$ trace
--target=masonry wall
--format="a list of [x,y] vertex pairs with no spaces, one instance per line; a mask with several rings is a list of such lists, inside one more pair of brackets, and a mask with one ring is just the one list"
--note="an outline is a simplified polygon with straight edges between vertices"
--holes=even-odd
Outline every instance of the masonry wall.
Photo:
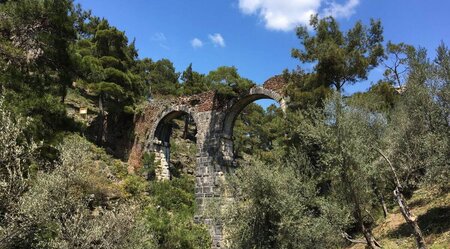
[[212,248],[221,248],[223,239],[222,231],[222,227],[220,223],[216,223],[213,219],[204,214],[205,209],[214,202],[214,200],[221,197],[221,176],[223,176],[223,170],[220,164],[219,149],[220,151],[220,136],[222,127],[221,122],[223,119],[224,114],[222,112],[210,111],[203,112],[200,112],[196,115],[197,119],[197,145],[198,149],[197,158],[197,166],[195,174],[196,182],[195,195],[199,211],[196,217],[196,222],[202,222],[209,225],[209,229],[213,241]]
[[249,90],[247,95],[240,98],[225,99],[214,92],[208,92],[192,96],[179,98],[165,104],[155,103],[151,104],[136,118],[135,141],[129,159],[130,169],[140,168],[142,155],[145,151],[154,152],[156,156],[156,160],[160,162],[160,167],[157,171],[157,178],[161,180],[170,179],[169,167],[170,153],[170,146],[155,138],[155,132],[159,122],[163,120],[165,116],[172,111],[182,111],[189,114],[194,118],[197,128],[197,150],[196,159],[197,165],[195,173],[195,195],[199,210],[195,220],[209,225],[209,229],[213,240],[212,248],[223,248],[223,233],[222,224],[204,213],[210,204],[223,197],[222,188],[226,174],[234,171],[234,162],[232,135],[233,118],[240,113],[241,107],[235,104],[243,105],[242,109],[247,104],[255,99],[254,95],[263,96],[277,100],[284,106],[285,102],[282,96],[283,81],[278,75],[270,79],[264,84],[264,88],[258,87]]

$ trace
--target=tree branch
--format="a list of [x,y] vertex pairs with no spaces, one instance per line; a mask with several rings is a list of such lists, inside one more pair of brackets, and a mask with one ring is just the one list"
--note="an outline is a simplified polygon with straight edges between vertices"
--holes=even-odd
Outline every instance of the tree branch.
[[351,238],[351,236],[345,232],[342,232],[342,237],[349,241],[353,243],[356,243],[367,244],[367,241],[364,239],[355,239]]
[[402,187],[400,181],[398,177],[395,169],[392,163],[391,162],[385,155],[382,151],[377,148],[374,149],[383,157],[390,167],[395,179],[397,186],[401,188]]

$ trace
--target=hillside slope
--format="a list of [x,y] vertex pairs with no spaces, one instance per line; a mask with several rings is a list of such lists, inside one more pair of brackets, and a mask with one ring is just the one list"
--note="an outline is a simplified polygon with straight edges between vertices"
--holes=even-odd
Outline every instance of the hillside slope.
[[[421,189],[413,194],[412,198],[407,201],[414,215],[417,217],[419,225],[425,235],[428,248],[435,249],[450,249],[450,193],[436,193],[436,191]],[[374,228],[373,232],[375,236],[385,249],[397,249],[416,248],[415,240],[413,236],[411,228],[407,225],[398,208],[395,206],[385,220],[380,220],[379,225]],[[365,244],[356,244],[346,249],[365,249]]]

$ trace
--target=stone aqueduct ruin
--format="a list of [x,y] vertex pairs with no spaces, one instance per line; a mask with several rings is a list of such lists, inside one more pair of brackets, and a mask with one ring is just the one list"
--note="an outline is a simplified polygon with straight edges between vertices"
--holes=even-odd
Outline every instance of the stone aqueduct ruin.
[[[243,109],[252,102],[261,99],[272,99],[278,102],[282,109],[286,108],[286,99],[283,93],[284,83],[282,76],[276,76],[269,79],[261,86],[255,86],[245,93],[238,97],[223,97],[211,91],[188,97],[181,97],[169,102],[150,102],[141,115],[136,118],[135,135],[135,141],[130,153],[129,160],[130,167],[139,167],[144,152],[155,152],[155,159],[159,164],[156,170],[156,176],[158,180],[170,179],[169,163],[170,159],[170,144],[171,126],[169,121],[186,114],[193,118],[197,128],[196,141],[197,148],[195,178],[195,195],[198,207],[201,211],[208,201],[222,196],[220,186],[224,178],[224,174],[232,172],[235,167],[233,151],[233,128],[235,120]],[[195,218],[210,225],[210,231],[213,241],[213,248],[220,248],[222,240],[222,229],[220,224],[213,224],[213,220],[200,216]]]

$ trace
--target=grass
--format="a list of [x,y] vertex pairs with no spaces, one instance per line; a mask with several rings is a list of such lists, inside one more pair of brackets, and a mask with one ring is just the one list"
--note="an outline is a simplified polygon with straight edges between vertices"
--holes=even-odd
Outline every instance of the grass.
[[[425,237],[426,242],[429,249],[450,249],[450,193],[438,193],[437,191],[421,189],[416,191],[408,202],[413,214],[415,215]],[[372,230],[378,241],[382,244],[384,249],[397,249],[416,248],[415,239],[413,235],[412,230],[405,221],[398,208],[398,206],[389,212],[391,213]],[[355,244],[347,249],[362,249],[366,246],[362,244]]]

